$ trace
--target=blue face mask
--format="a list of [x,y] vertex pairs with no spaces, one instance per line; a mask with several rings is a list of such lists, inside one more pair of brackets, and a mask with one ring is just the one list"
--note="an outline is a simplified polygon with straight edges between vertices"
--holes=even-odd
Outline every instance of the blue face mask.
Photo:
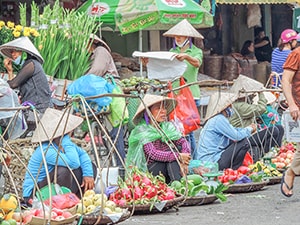
[[231,117],[234,113],[234,109],[233,111],[232,107],[227,107],[225,110],[226,113],[228,117]]
[[24,62],[24,59],[23,61],[21,56],[18,56],[13,62],[17,65],[21,65],[22,66]]

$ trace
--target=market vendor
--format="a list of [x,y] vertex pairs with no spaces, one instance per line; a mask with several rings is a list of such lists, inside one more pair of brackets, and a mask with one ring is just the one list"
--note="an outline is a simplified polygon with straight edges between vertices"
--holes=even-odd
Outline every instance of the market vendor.
[[235,94],[220,92],[216,92],[210,96],[210,98],[205,119],[205,123],[203,128],[200,133],[197,151],[196,150],[195,159],[207,162],[218,163],[219,171],[228,168],[237,169],[242,165],[246,154],[249,148],[249,143],[248,139],[252,133],[256,132],[256,124],[251,124],[244,128],[236,128],[229,123],[229,119],[233,113],[232,104],[237,98]]
[[[8,81],[9,86],[13,89],[19,89],[19,97],[22,104],[27,104],[34,105],[38,112],[42,114],[48,107],[52,106],[51,101],[51,93],[47,79],[44,71],[42,65],[44,61],[42,57],[38,51],[32,43],[28,37],[21,37],[19,38],[4,44],[0,46],[0,50],[1,54],[5,56],[4,65],[7,71],[9,76]],[[31,111],[27,111],[25,114],[28,125],[29,130],[34,130],[36,124],[34,115]],[[12,63],[13,63],[22,67],[15,77],[14,74]]]
[[[89,46],[90,46],[89,51],[91,54],[91,66],[86,74],[92,74],[106,78],[104,77],[107,75],[112,76],[118,86],[119,78],[120,78],[111,54],[111,50],[109,46],[100,38],[96,34],[91,34],[89,40],[90,41]],[[117,137],[116,143],[116,147],[118,151],[120,157],[116,156],[117,166],[124,168],[123,167],[123,162],[126,156],[125,149],[124,136],[125,134],[123,126],[114,126],[110,132],[110,136],[114,142]]]
[[190,158],[190,146],[188,142],[176,128],[172,122],[167,121],[169,113],[174,110],[176,104],[176,100],[161,96],[146,94],[138,108],[136,113],[133,118],[133,122],[136,126],[131,132],[128,140],[129,144],[129,147],[126,159],[126,167],[136,166],[143,171],[149,170],[154,176],[160,174],[160,173],[164,175],[167,183],[168,183],[174,180],[179,180],[181,176],[186,174]]
[[40,188],[49,185],[47,177],[48,174],[51,183],[55,182],[60,185],[68,188],[80,198],[80,187],[83,194],[87,190],[93,189],[96,175],[96,167],[92,162],[87,152],[72,142],[68,133],[72,131],[82,123],[83,119],[79,117],[69,114],[65,111],[48,108],[41,119],[32,137],[32,142],[34,143],[41,142],[42,144],[37,147],[33,153],[29,161],[23,185],[23,197],[26,202],[33,197],[35,186],[36,184]]
[[[169,51],[177,53],[176,58],[181,61],[183,61],[187,64],[187,68],[183,75],[185,79],[187,84],[189,83],[196,82],[198,77],[198,71],[202,63],[203,59],[203,54],[202,50],[196,47],[192,42],[192,38],[205,39],[186,19],[184,19],[164,33],[163,36],[173,38],[173,48]],[[189,87],[195,100],[196,107],[200,107],[200,90],[199,85],[191,85]],[[189,141],[191,145],[192,154],[196,148],[196,143],[193,131],[188,136]],[[180,86],[178,80],[173,83],[173,88]]]
[[[239,75],[230,89],[231,92],[236,94],[238,97],[237,101],[233,103],[233,108],[234,112],[233,116],[229,119],[231,124],[236,127],[240,127],[241,128],[246,127],[253,123],[256,123],[258,117],[264,113],[267,109],[267,100],[264,95],[262,91],[264,88],[263,84],[255,80],[245,76]],[[266,127],[266,129],[260,130],[249,138],[250,144],[250,152],[255,162],[263,157],[265,153],[269,152],[272,147],[281,147],[284,131],[283,126],[279,124],[275,124],[272,126]],[[253,104],[253,98],[256,91],[259,91],[258,96],[257,104]],[[244,93],[241,91],[246,91],[249,93]]]

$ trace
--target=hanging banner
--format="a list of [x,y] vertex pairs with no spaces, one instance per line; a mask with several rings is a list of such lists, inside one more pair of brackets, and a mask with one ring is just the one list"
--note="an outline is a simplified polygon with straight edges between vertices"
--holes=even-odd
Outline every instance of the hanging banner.
[[293,15],[293,28],[295,31],[300,32],[300,8],[294,8]]

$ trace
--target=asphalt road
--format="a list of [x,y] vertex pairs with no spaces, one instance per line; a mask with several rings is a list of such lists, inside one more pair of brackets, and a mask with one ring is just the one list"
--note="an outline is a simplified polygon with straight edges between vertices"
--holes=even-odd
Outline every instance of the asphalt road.
[[125,221],[121,222],[122,225],[169,225],[200,224],[241,225],[274,225],[295,224],[299,224],[300,215],[298,211],[300,207],[300,177],[296,177],[294,185],[294,194],[291,198],[287,198],[282,195],[280,191],[280,184],[268,185],[259,191],[246,193],[228,194],[228,199],[226,202],[222,203],[218,200],[211,204],[206,205],[183,207],[179,207],[178,211],[171,209],[163,213],[143,215],[134,215]]

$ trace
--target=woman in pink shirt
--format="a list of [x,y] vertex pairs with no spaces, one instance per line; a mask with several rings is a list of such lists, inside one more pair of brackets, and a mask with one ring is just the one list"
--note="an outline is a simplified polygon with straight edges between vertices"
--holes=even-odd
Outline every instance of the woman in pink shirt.
[[133,118],[133,123],[137,125],[131,132],[129,139],[129,147],[126,159],[126,167],[136,166],[143,171],[149,170],[153,175],[164,174],[167,183],[180,179],[182,175],[186,175],[190,158],[190,146],[188,142],[176,128],[174,124],[167,121],[169,113],[174,110],[176,104],[176,100],[161,96],[146,94],[138,108],[137,112]]

